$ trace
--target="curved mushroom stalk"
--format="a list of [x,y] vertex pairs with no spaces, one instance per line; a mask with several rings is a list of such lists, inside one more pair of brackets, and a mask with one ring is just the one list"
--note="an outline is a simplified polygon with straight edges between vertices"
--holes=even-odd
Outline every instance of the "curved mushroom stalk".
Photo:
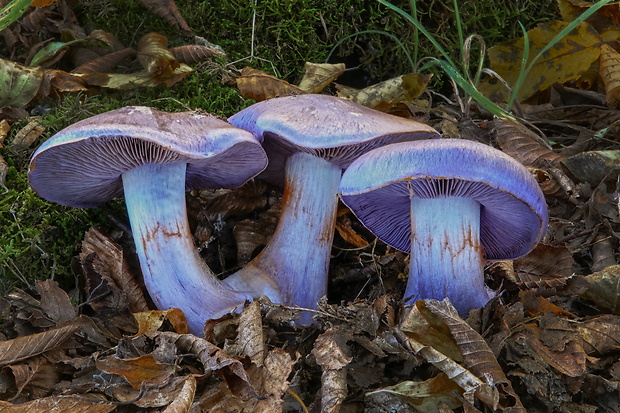
[[[282,212],[276,230],[269,243],[259,255],[243,268],[223,281],[230,287],[237,290],[253,290],[259,295],[265,295],[272,301],[316,310],[318,300],[327,293],[327,280],[337,209],[337,196],[341,173],[341,168],[327,161],[306,153],[298,153],[287,159]],[[306,312],[301,315],[298,325],[309,325],[312,321],[310,313]]]
[[447,296],[461,315],[466,315],[470,309],[484,306],[493,296],[493,292],[485,286],[483,269],[484,261],[484,252],[480,242],[480,203],[470,198],[447,196],[435,198],[421,198],[413,196],[411,200],[411,261],[408,281],[404,297],[408,300],[427,298],[441,300]]
[[191,332],[202,337],[205,320],[211,318],[217,318],[241,306],[251,296],[225,287],[210,270],[198,254],[193,244],[186,213],[185,186],[186,163],[172,163],[168,164],[146,164],[122,173],[122,179],[127,209],[146,288],[158,308],[164,309],[176,307],[184,311]]

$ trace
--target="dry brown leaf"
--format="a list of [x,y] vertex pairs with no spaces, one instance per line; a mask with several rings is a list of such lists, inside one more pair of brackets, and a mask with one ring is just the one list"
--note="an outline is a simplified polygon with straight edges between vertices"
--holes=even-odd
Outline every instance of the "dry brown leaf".
[[588,289],[582,295],[582,297],[592,301],[599,306],[614,313],[612,314],[620,315],[620,265],[613,265],[585,277],[588,284]]
[[466,323],[458,314],[455,309],[447,299],[443,301],[425,300],[426,306],[430,311],[444,321],[462,354],[465,366],[476,376],[493,387],[498,397],[496,404],[489,404],[494,409],[500,409],[500,411],[521,412],[525,413],[526,411],[512,386],[490,348],[483,338]]
[[527,290],[519,292],[519,297],[525,308],[530,316],[540,315],[548,312],[555,315],[562,316],[573,317],[573,314],[565,310],[550,302],[542,296],[537,295],[531,291]]
[[175,398],[166,408],[162,413],[189,413],[191,409],[196,391],[196,379],[193,375],[185,376],[183,386]]
[[169,50],[172,54],[179,62],[189,64],[196,63],[212,56],[216,55],[221,56],[226,55],[219,48],[202,45],[185,45],[172,48]]
[[561,158],[561,156],[553,151],[547,141],[540,137],[520,123],[502,119],[495,119],[492,124],[492,128],[496,135],[496,140],[498,144],[503,151],[516,159],[525,166],[531,166],[546,169],[553,165],[557,165]]
[[72,70],[72,73],[108,73],[115,69],[122,61],[136,53],[136,51],[132,48],[126,48],[121,50],[101,56],[84,63]]
[[603,44],[601,47],[601,55],[599,59],[599,73],[605,87],[605,97],[608,106],[617,106],[620,102],[620,54],[608,44]]
[[0,412],[3,413],[107,413],[117,408],[116,404],[109,403],[104,400],[98,400],[94,398],[90,401],[88,396],[80,395],[71,395],[69,396],[53,396],[37,399],[24,403],[16,405],[5,401],[0,401]]
[[138,331],[135,336],[154,333],[158,331],[166,321],[169,322],[174,329],[176,333],[183,334],[188,334],[188,328],[187,321],[183,312],[177,308],[172,308],[167,310],[154,310],[141,312],[133,314],[138,324]]
[[40,124],[40,118],[34,118],[28,122],[28,124],[18,131],[13,140],[9,146],[10,149],[16,152],[29,148],[40,135],[45,131],[45,127]]
[[9,191],[5,184],[6,182],[6,177],[8,172],[9,166],[8,164],[0,154],[0,189],[1,187],[4,194],[5,194]]
[[302,89],[283,80],[275,77],[263,71],[248,67],[244,67],[240,76],[235,79],[237,88],[242,96],[247,99],[252,99],[257,101],[261,101],[277,97],[282,97],[290,95],[306,93]]
[[[130,271],[121,246],[117,244],[95,227],[91,227],[87,232],[82,243],[82,251],[80,255],[80,260],[87,276],[87,281],[93,280],[87,287],[90,294],[95,294],[103,299],[110,298],[101,294],[108,294],[105,290],[113,287],[118,290],[121,286],[124,294],[123,300],[127,300],[130,311],[135,312],[147,311],[149,307],[142,290],[137,282],[135,277]],[[97,309],[97,302],[90,301],[90,305]],[[102,279],[107,282],[108,287],[100,285]],[[111,307],[103,302],[103,307]],[[118,296],[114,301],[120,300]]]
[[35,7],[44,7],[52,4],[58,0],[33,0],[30,6]]
[[77,309],[72,303],[68,295],[64,290],[60,288],[57,282],[53,280],[37,281],[36,288],[41,298],[40,299],[41,307],[45,314],[56,323],[61,324],[74,320],[79,314]]
[[259,214],[257,220],[249,219],[243,220],[237,223],[233,229],[233,233],[237,247],[237,265],[242,266],[249,262],[268,242],[275,229],[280,213],[280,204],[275,204],[266,211]]
[[171,379],[176,372],[177,367],[173,364],[159,362],[151,353],[140,357],[121,359],[114,355],[101,359],[96,359],[96,366],[102,371],[124,377],[134,389],[139,389],[144,385],[148,387],[161,387]]
[[168,39],[164,36],[153,32],[142,36],[138,43],[138,59],[146,71],[156,77],[167,77],[171,76],[180,64],[168,49]]
[[339,218],[336,223],[336,229],[339,235],[348,243],[358,248],[362,248],[368,246],[369,244],[365,239],[352,229],[348,223],[343,222],[343,220]]
[[351,356],[351,350],[347,342],[348,339],[352,338],[349,332],[342,327],[332,327],[319,336],[315,341],[312,353],[322,370],[321,379],[321,412],[337,413],[340,409],[342,403],[347,395],[347,367],[353,359]]
[[57,347],[72,336],[72,335],[80,330],[81,326],[78,324],[73,324],[51,329],[44,332],[16,338],[11,340],[0,341],[0,365],[4,366],[10,364],[38,355]]
[[517,282],[536,281],[543,279],[551,279],[569,277],[574,273],[574,260],[571,251],[565,247],[560,247],[543,244],[539,244],[534,250],[527,255],[514,261],[514,266],[517,278]]
[[4,143],[5,138],[7,137],[11,127],[7,119],[3,119],[1,120],[0,121],[0,148],[2,148]]
[[346,67],[344,63],[332,64],[328,63],[318,64],[319,63],[306,62],[304,66],[304,75],[298,86],[302,90],[308,93],[319,93],[328,85],[344,73]]
[[605,355],[611,352],[616,352],[620,346],[620,317],[615,315],[603,315],[576,324],[575,328],[582,341],[582,345],[586,354],[598,356]]
[[149,11],[163,18],[164,20],[187,36],[193,36],[193,32],[185,20],[180,13],[174,1],[175,0],[139,0],[140,3]]
[[238,318],[237,353],[242,356],[248,357],[257,367],[263,367],[263,361],[267,353],[265,338],[263,334],[262,317],[261,319],[260,303],[256,300],[247,305]]
[[403,75],[369,86],[363,89],[351,91],[349,94],[344,94],[343,89],[339,90],[339,96],[345,98],[362,105],[373,108],[377,106],[382,102],[395,103],[404,99],[406,91],[403,86],[404,80],[408,75]]
[[587,182],[593,185],[597,185],[603,181],[616,181],[620,172],[620,150],[604,150],[600,151],[593,151],[583,152],[561,160],[562,164],[578,179],[582,182]]
[[20,394],[24,392],[31,399],[48,396],[60,380],[62,369],[61,363],[52,363],[42,356],[38,356],[28,359],[21,363],[7,366],[10,370],[13,376],[17,389],[17,393],[10,399],[15,400],[19,399]]
[[201,206],[201,210],[211,222],[219,219],[225,219],[232,216],[243,215],[247,215],[257,210],[264,208],[267,204],[267,194],[268,186],[263,180],[251,180],[239,188],[232,190],[223,189],[219,190],[203,190],[198,193]]

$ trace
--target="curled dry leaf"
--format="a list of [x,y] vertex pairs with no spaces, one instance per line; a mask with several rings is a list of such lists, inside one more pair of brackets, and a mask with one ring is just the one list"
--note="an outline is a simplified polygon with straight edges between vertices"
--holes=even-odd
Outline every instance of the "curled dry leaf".
[[233,229],[233,234],[237,247],[237,263],[240,267],[250,261],[268,242],[275,229],[280,213],[280,204],[274,204],[271,208],[259,214],[257,220],[249,219],[243,220],[237,223]]
[[203,45],[185,45],[172,48],[169,50],[172,54],[179,62],[189,64],[196,63],[210,57],[216,55],[220,56],[224,55],[220,48]]
[[418,96],[424,89],[430,80],[430,77],[423,77],[425,75],[413,74],[399,76],[367,87],[363,89],[339,88],[339,96],[368,107],[374,108],[383,102],[394,104],[406,99],[410,100]]
[[78,310],[72,303],[68,295],[64,290],[60,288],[57,282],[53,280],[37,281],[36,289],[41,298],[40,300],[41,308],[48,317],[56,323],[66,323],[71,321],[78,317]]
[[168,40],[166,37],[156,33],[149,33],[141,37],[138,43],[138,59],[146,71],[156,77],[164,77],[171,76],[180,64],[168,49]]
[[328,85],[344,73],[346,67],[344,63],[332,64],[328,63],[318,64],[319,63],[306,62],[304,66],[304,75],[298,86],[299,88],[308,93],[318,93],[324,89]]
[[273,98],[305,93],[302,89],[285,81],[260,70],[254,69],[250,67],[244,67],[240,76],[235,79],[237,88],[242,96],[247,99],[252,99],[257,101],[261,101]]
[[157,332],[167,321],[178,334],[188,334],[188,328],[187,321],[183,312],[177,308],[172,308],[167,310],[154,310],[141,312],[133,314],[138,324],[138,331],[135,336],[146,334],[151,334]]
[[620,102],[620,54],[608,44],[603,44],[600,48],[601,52],[599,62],[599,73],[605,87],[606,99],[608,106],[617,106]]
[[554,279],[568,277],[572,275],[574,271],[574,260],[571,251],[565,247],[560,247],[543,244],[539,244],[534,250],[527,255],[514,261],[514,267],[516,272],[517,282],[537,281],[545,279]]
[[260,306],[259,301],[254,301],[248,304],[239,316],[238,320],[237,349],[237,354],[247,357],[258,367],[262,367],[267,351],[263,330]]
[[525,166],[531,166],[546,169],[552,165],[557,165],[561,157],[552,150],[548,142],[540,137],[520,123],[502,119],[497,119],[492,122],[492,127],[496,135],[496,140],[498,144],[503,151],[516,159]]
[[184,378],[183,386],[175,398],[166,408],[162,413],[189,413],[193,403],[197,385],[195,376],[190,375]]
[[321,381],[321,412],[338,412],[343,401],[347,395],[347,367],[353,359],[351,356],[351,350],[346,340],[352,338],[349,331],[345,331],[343,327],[332,327],[318,337],[315,342],[312,353],[322,370]]
[[246,215],[256,210],[264,208],[267,204],[267,197],[266,195],[268,187],[264,181],[258,180],[252,180],[237,189],[233,190],[203,190],[199,192],[199,200],[209,220],[213,221],[217,219],[225,219],[231,216],[240,215]]
[[448,328],[463,356],[464,363],[470,372],[494,388],[498,398],[495,405],[489,404],[492,408],[500,411],[521,412],[525,413],[526,411],[521,402],[490,348],[483,338],[466,323],[458,314],[455,309],[446,298],[445,301],[425,300],[426,306],[432,313],[441,318]]
[[1,195],[8,193],[8,189],[5,184],[6,182],[6,177],[8,172],[9,166],[2,156],[0,156],[0,189],[2,189]]
[[[147,311],[149,307],[142,290],[130,270],[121,247],[97,228],[91,227],[87,232],[82,243],[82,251],[79,257],[83,267],[93,270],[86,271],[89,294],[99,296],[107,292],[98,290],[102,279],[117,290],[121,288],[128,303],[130,311],[135,312]],[[97,274],[97,277],[89,278],[89,274]],[[97,303],[90,303],[97,311]],[[93,282],[89,283],[92,278]]]
[[75,68],[71,73],[108,73],[115,69],[122,61],[136,53],[136,51],[132,48],[126,48],[121,50],[98,57],[83,64]]
[[600,356],[615,352],[620,348],[620,317],[616,315],[603,315],[582,322],[576,323],[575,328],[581,339],[583,348],[588,355]]
[[16,152],[18,152],[29,148],[40,135],[45,131],[45,127],[40,124],[40,118],[32,118],[28,123],[28,124],[18,131],[13,140],[9,146],[10,149]]

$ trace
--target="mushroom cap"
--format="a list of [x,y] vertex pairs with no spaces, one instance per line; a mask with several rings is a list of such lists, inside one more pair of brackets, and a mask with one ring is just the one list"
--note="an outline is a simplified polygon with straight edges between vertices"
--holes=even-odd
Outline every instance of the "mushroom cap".
[[461,196],[475,198],[481,205],[480,240],[486,258],[490,260],[515,259],[528,253],[541,241],[547,228],[548,214],[544,196],[536,181],[522,165],[506,154],[489,146],[471,141],[456,139],[440,139],[440,140],[408,142],[392,144],[371,151],[354,161],[345,172],[341,181],[340,192],[343,201],[366,227],[387,244],[402,251],[411,252],[411,213],[411,197]]
[[149,163],[187,163],[187,169],[185,186],[187,190],[207,188],[236,188],[265,169],[267,158],[259,142],[251,133],[234,127],[215,116],[193,112],[169,113],[146,107],[125,107],[82,120],[62,130],[43,143],[32,156],[28,173],[30,185],[41,197],[67,206],[78,207],[94,207],[123,194],[121,174],[130,169]]
[[283,172],[285,163],[289,156],[297,152],[306,152],[334,163],[345,169],[356,158],[372,149],[389,143],[421,139],[438,138],[439,134],[430,126],[411,120],[387,114],[344,99],[326,95],[312,94],[304,94],[271,99],[257,103],[241,111],[229,118],[229,122],[234,126],[250,131],[263,141],[263,146],[269,158],[269,164],[260,177],[270,182],[282,185],[284,178]]

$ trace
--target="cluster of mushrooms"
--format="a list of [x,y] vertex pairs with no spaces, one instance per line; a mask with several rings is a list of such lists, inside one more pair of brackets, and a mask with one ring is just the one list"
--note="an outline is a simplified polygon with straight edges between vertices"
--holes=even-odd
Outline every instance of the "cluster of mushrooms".
[[[319,299],[327,293],[328,270],[339,197],[369,230],[388,245],[411,254],[410,273],[404,297],[407,303],[419,298],[450,299],[461,315],[488,302],[494,293],[484,285],[484,261],[514,259],[528,253],[542,238],[548,223],[545,199],[536,181],[521,164],[491,146],[460,139],[443,139],[428,125],[373,110],[340,98],[323,95],[298,95],[259,102],[225,120],[197,112],[168,113],[145,107],[127,107],[91,117],[65,128],[41,145],[32,156],[29,172],[30,185],[42,198],[76,208],[94,207],[123,194],[147,291],[159,309],[180,308],[186,315],[191,332],[202,336],[205,321],[241,308],[246,301],[266,296],[273,302],[316,310]],[[282,214],[275,232],[267,246],[251,262],[224,280],[218,279],[201,258],[193,242],[187,218],[185,192],[189,190],[238,187],[256,176],[283,188]],[[303,326],[313,322],[309,312],[302,312],[297,324]]]

